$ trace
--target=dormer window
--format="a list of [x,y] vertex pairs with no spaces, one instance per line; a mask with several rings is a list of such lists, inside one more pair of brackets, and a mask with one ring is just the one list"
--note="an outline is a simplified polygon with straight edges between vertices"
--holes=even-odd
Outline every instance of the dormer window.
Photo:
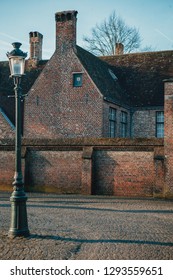
[[79,72],[81,73],[73,73],[73,87],[81,87],[82,85],[82,77],[83,73]]
[[108,71],[113,80],[116,81],[118,80],[117,76],[115,75],[111,69],[108,69]]

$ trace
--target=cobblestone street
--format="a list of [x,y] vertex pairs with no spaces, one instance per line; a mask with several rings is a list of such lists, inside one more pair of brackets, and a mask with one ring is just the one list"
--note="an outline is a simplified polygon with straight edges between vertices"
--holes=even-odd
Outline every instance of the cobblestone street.
[[29,260],[44,260],[48,259],[63,260],[116,260],[120,259],[127,260],[157,259],[164,260],[169,260],[173,259],[173,201],[169,201],[154,199],[122,199],[114,197],[102,196],[83,196],[28,193],[27,209],[29,229],[31,234],[28,238],[17,238],[11,239],[7,236],[10,223],[10,213],[11,209],[9,199],[11,194],[0,192],[0,260],[18,260],[22,259]]

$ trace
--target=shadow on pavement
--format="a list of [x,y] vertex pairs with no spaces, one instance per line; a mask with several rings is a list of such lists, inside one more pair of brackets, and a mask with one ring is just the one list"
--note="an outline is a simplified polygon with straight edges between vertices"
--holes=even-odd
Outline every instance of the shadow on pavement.
[[151,245],[168,246],[173,246],[173,243],[169,242],[150,241],[144,240],[134,240],[108,239],[83,239],[67,238],[58,236],[48,235],[36,235],[32,234],[27,238],[32,239],[49,239],[53,240],[69,242],[86,243],[90,244],[93,243],[112,243],[119,244],[117,243],[128,244],[136,244]]

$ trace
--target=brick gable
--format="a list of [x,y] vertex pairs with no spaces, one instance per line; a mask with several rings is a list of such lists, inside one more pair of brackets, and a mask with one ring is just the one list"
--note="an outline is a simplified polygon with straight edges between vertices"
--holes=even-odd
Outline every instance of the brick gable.
[[[71,49],[60,55],[58,51],[56,51],[52,58],[46,65],[39,77],[31,89],[28,97],[25,101],[25,109],[24,132],[25,137],[49,137],[53,138],[60,137],[76,137],[89,136],[102,137],[102,114],[103,98],[91,81],[86,72],[85,69],[72,49]],[[78,88],[73,87],[73,72],[81,72],[83,76],[83,86]]]

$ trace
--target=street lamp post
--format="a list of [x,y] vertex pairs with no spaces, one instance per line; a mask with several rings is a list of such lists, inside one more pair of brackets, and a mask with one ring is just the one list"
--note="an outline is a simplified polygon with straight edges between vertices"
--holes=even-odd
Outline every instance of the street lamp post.
[[20,50],[21,43],[16,42],[12,44],[14,48],[10,53],[8,51],[7,56],[9,59],[9,63],[11,75],[13,79],[15,87],[14,86],[15,98],[15,170],[13,186],[13,191],[10,198],[11,204],[11,223],[8,236],[12,237],[21,236],[28,236],[29,232],[27,218],[26,204],[27,198],[24,189],[24,185],[22,173],[21,162],[21,105],[21,101],[23,97],[20,84],[21,84],[21,79],[24,74],[25,63],[25,59],[28,54],[23,52]]

